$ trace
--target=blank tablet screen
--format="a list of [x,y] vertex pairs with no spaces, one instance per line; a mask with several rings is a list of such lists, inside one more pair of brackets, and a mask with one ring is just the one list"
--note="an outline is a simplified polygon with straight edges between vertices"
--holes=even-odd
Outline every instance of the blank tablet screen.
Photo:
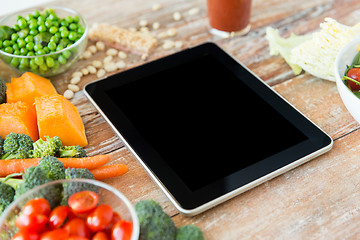
[[249,87],[222,63],[210,54],[205,54],[192,60],[152,74],[135,81],[131,81],[111,89],[106,90],[106,94],[115,104],[143,138],[172,169],[191,191],[195,191],[218,180],[308,139],[305,135]]

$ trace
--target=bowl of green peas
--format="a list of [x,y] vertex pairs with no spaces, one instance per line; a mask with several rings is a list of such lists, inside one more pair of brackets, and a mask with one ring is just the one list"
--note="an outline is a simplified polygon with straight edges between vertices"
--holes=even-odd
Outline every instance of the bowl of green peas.
[[87,39],[88,27],[85,19],[77,11],[63,7],[53,7],[49,8],[25,10],[5,17],[0,20],[0,57],[7,65],[21,73],[30,72],[46,77],[54,76],[67,70],[79,59],[87,45]]

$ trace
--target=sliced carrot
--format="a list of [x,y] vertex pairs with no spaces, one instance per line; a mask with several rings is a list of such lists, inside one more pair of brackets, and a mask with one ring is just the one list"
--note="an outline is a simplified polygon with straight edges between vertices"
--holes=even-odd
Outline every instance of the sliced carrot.
[[90,171],[94,176],[96,180],[101,180],[114,177],[120,176],[128,172],[128,168],[126,165],[122,164],[112,164],[114,165],[109,165],[103,166],[90,170]]
[[[90,170],[100,167],[109,162],[111,156],[107,155],[96,155],[96,156],[80,158],[58,158],[58,160],[64,163],[64,167],[79,168],[86,168]],[[40,158],[30,158],[28,159],[18,159],[4,160],[0,160],[0,177],[5,177],[10,174],[24,172],[26,168],[38,165]]]

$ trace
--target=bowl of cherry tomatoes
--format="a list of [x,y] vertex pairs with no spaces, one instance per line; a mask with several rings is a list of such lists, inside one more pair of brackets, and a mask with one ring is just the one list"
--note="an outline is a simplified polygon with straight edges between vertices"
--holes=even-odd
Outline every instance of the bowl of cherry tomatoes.
[[133,240],[138,239],[140,229],[138,219],[134,208],[126,197],[116,189],[100,181],[84,179],[66,179],[47,183],[33,189],[16,199],[2,214],[0,220],[0,239],[10,239],[19,240],[23,239],[40,240],[53,240],[57,239],[72,240],[108,240],[112,239]]
[[357,37],[344,46],[339,52],[335,61],[335,74],[337,87],[342,100],[344,104],[350,113],[356,121],[360,123],[360,63],[360,37]]

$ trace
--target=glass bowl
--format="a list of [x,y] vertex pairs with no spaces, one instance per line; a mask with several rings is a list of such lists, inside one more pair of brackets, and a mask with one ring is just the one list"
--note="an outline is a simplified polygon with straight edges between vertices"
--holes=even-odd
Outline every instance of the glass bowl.
[[[79,17],[79,24],[81,24],[84,29],[83,36],[70,46],[67,46],[61,50],[56,51],[41,55],[30,56],[16,55],[8,53],[0,49],[0,58],[11,68],[22,74],[29,71],[42,76],[47,77],[56,75],[65,71],[73,65],[80,57],[84,51],[87,44],[88,26],[86,20],[76,11],[68,8],[52,6],[54,7],[30,9],[14,13],[5,17],[0,20],[0,26],[4,25],[12,27],[17,23],[17,17],[20,16],[25,17],[29,14],[31,14],[36,10],[41,12],[45,9],[53,9],[59,18],[64,18],[68,16],[72,17],[77,16]],[[35,64],[35,59],[37,59],[38,64]]]
[[17,216],[19,216],[24,205],[30,200],[36,198],[46,198],[51,204],[54,200],[61,201],[60,199],[53,198],[49,200],[49,196],[53,194],[58,188],[62,189],[63,185],[72,184],[80,185],[88,189],[92,189],[98,193],[99,199],[99,204],[107,204],[111,206],[115,212],[119,213],[119,214],[123,220],[132,221],[133,223],[132,235],[131,240],[138,240],[140,228],[138,219],[134,208],[127,198],[119,191],[109,185],[99,181],[84,179],[67,179],[65,180],[60,180],[47,183],[34,188],[12,202],[6,209],[0,217],[0,239],[3,240],[11,239],[12,237],[18,230],[14,223]]

